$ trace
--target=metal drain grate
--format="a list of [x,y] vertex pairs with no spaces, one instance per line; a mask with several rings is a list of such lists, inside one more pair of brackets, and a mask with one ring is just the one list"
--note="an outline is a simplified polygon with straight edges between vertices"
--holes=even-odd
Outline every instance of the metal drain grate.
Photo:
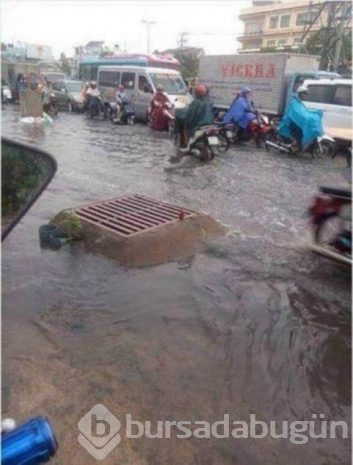
[[170,204],[158,201],[139,195],[133,195],[90,204],[77,209],[75,213],[78,217],[90,223],[125,237],[130,237],[137,234],[155,229],[177,221],[181,218],[186,218],[194,216],[196,212]]

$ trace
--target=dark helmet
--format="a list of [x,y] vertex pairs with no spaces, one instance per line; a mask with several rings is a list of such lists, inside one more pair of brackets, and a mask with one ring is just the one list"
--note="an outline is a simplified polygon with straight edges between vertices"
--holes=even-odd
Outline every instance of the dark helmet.
[[203,84],[199,84],[195,86],[195,95],[198,96],[206,96],[208,92],[207,87]]
[[91,81],[90,86],[92,88],[96,88],[97,84],[95,81]]

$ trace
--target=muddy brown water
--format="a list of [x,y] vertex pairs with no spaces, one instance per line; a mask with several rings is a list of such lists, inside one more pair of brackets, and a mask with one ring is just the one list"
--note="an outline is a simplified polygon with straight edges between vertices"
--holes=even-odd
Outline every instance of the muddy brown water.
[[[350,422],[351,402],[351,281],[347,269],[309,253],[305,246],[310,234],[305,211],[319,184],[342,184],[343,160],[323,161],[274,155],[250,148],[234,149],[206,166],[192,162],[183,168],[165,172],[163,165],[173,149],[165,134],[153,134],[147,126],[115,127],[108,122],[88,121],[81,115],[60,113],[52,127],[36,128],[19,124],[19,109],[8,105],[2,112],[2,135],[45,149],[56,158],[59,168],[54,180],[32,209],[2,245],[3,388],[3,414],[21,420],[44,413],[52,420],[60,445],[54,464],[92,464],[97,462],[78,443],[77,422],[96,404],[103,404],[122,422],[128,412],[138,421],[201,421],[214,422],[229,414],[232,420],[248,421],[251,413],[264,422],[312,420],[312,414],[323,414],[326,420]],[[139,193],[210,214],[231,229],[228,236],[211,241],[189,261],[141,269],[127,269],[100,256],[84,253],[79,246],[65,246],[59,252],[39,249],[38,228],[62,209],[129,193]],[[127,439],[122,432],[121,444],[102,462],[109,464],[234,464],[238,465],[287,464],[343,465],[350,463],[350,439],[309,439],[305,445],[294,444],[287,439],[177,438],[172,434],[171,439]]]

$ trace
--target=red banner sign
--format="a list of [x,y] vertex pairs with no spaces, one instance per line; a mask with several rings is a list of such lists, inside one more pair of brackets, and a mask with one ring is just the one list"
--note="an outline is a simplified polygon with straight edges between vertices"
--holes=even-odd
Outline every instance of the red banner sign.
[[229,78],[233,77],[240,78],[261,78],[276,79],[276,69],[275,64],[271,63],[266,64],[259,64],[250,63],[246,64],[220,64],[221,73],[223,78]]

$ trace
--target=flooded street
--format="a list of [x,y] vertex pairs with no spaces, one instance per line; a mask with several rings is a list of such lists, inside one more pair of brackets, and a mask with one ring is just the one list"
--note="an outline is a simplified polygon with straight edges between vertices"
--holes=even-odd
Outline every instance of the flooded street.
[[[139,422],[150,421],[156,431],[157,420],[218,422],[228,413],[232,421],[249,421],[250,413],[263,422],[312,420],[312,414],[323,414],[326,420],[351,422],[351,278],[348,269],[308,252],[309,226],[305,213],[319,184],[342,185],[345,161],[339,158],[333,161],[271,154],[249,147],[233,149],[206,165],[191,160],[188,165],[165,171],[166,160],[175,151],[166,133],[154,133],[145,125],[115,127],[110,122],[88,121],[83,115],[60,113],[53,125],[41,128],[20,124],[18,107],[9,105],[2,110],[2,135],[47,151],[56,158],[59,168],[51,184],[2,245],[3,389],[3,414],[21,420],[44,413],[51,419],[59,441],[59,451],[51,463],[84,465],[98,463],[77,441],[79,420],[96,404],[104,404],[123,424],[126,413]],[[84,252],[78,243],[56,251],[40,249],[37,229],[63,209],[132,193],[141,194],[209,214],[229,228],[228,236],[207,242],[190,261],[140,269],[127,269],[103,257]],[[107,464],[142,465],[284,465],[349,465],[351,456],[350,439],[309,439],[306,444],[294,444],[288,439],[261,439],[209,438],[171,439],[126,438],[122,432],[121,444],[103,461]]]

